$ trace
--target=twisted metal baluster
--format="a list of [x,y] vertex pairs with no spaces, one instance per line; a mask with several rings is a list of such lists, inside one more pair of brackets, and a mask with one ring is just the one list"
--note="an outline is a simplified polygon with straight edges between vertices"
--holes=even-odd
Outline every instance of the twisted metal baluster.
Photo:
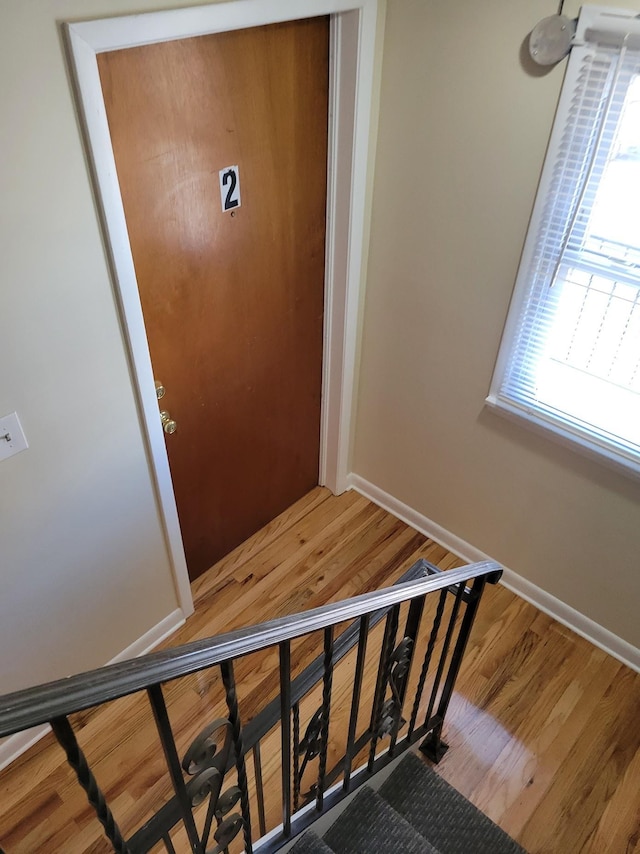
[[421,671],[417,688],[408,731],[408,738],[410,739],[415,727],[421,700],[427,675],[442,619],[448,591],[444,588],[440,593],[438,604],[430,636]]
[[370,616],[367,614],[360,618],[359,638],[356,664],[354,678],[354,685],[350,716],[345,764],[343,788],[345,792],[349,791],[355,739],[363,678],[368,636],[370,624]]
[[[436,716],[438,722],[420,748],[424,753],[438,763],[448,748],[440,739],[444,721],[471,631],[486,582],[486,577],[476,577],[473,582],[469,597],[466,601],[466,608],[461,623],[445,681],[439,700]],[[455,600],[457,605],[463,598],[464,586],[462,583]],[[451,618],[455,625],[455,617]]]
[[292,707],[293,715],[293,780],[294,784],[293,799],[293,806],[294,812],[299,808],[299,804],[301,781],[300,764],[299,760],[300,750],[300,716],[299,703],[295,702]]
[[428,706],[424,722],[425,726],[428,726],[430,721],[445,665],[458,614],[465,590],[465,585],[462,581],[458,586],[450,616],[442,651],[440,657]]
[[394,651],[391,659],[392,665],[390,669],[388,682],[391,692],[391,697],[383,706],[382,732],[390,735],[389,753],[393,756],[400,728],[403,723],[402,713],[404,702],[404,692],[405,678],[408,674],[414,645],[412,638],[404,637]]
[[375,760],[375,753],[382,719],[382,715],[391,664],[391,657],[394,649],[399,617],[399,605],[395,605],[392,609],[387,618],[380,660],[371,721],[371,743],[367,767],[371,773]]
[[209,840],[214,817],[216,820],[216,826],[219,827],[221,820],[216,814],[216,807],[217,805],[212,796],[210,795],[204,824],[201,837],[202,844],[205,848],[205,853]]
[[105,834],[111,843],[113,850],[121,854],[129,854],[129,850],[112,814],[83,753],[78,743],[72,728],[67,718],[63,716],[55,719],[50,722],[53,731],[59,743],[65,752],[68,764],[72,767],[76,774],[79,783],[86,793],[88,801],[94,809],[97,817],[104,829]]
[[243,822],[243,831],[245,846],[245,854],[252,854],[252,839],[248,785],[242,737],[242,730],[237,697],[233,665],[232,661],[227,661],[220,664],[221,674],[225,691],[230,723],[232,728],[232,734],[235,754],[238,784],[241,795],[240,799]]
[[169,854],[176,854],[175,848],[170,837],[168,833],[162,836],[162,840],[164,843],[166,850]]
[[390,749],[390,755],[394,755],[400,727],[403,721],[402,714],[410,678],[418,635],[422,619],[426,597],[422,597],[411,601],[403,635],[406,641],[407,637],[411,642],[407,660],[405,672],[400,675],[398,690],[398,699],[396,722],[391,736]]
[[260,835],[263,836],[266,834],[266,825],[262,768],[260,746],[259,740],[253,748],[253,753],[255,774],[257,803]]
[[285,837],[289,837],[291,832],[291,682],[291,662],[290,641],[284,641],[279,646],[279,664],[281,716],[281,754],[283,833]]
[[321,811],[323,807],[324,787],[328,747],[329,722],[330,716],[333,669],[333,626],[325,628],[324,637],[324,665],[323,680],[322,713],[321,748],[319,759],[318,780],[318,787],[316,801],[316,810]]
[[191,801],[187,791],[177,750],[165,703],[161,685],[156,683],[147,689],[147,694],[149,699],[174,790],[179,804],[183,821],[192,851],[196,854],[204,854],[204,847],[200,841],[193,813]]

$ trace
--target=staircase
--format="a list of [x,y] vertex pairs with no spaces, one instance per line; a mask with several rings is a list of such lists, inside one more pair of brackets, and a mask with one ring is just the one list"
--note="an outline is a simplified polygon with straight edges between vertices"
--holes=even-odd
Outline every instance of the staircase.
[[[123,854],[145,854],[163,847],[167,852],[271,854],[287,846],[313,823],[416,744],[435,763],[448,749],[442,738],[447,712],[485,585],[497,583],[502,571],[496,563],[486,561],[443,572],[421,558],[391,587],[201,640],[0,697],[0,738],[48,722],[113,851]],[[322,840],[309,834],[295,844],[296,851],[351,852],[461,852],[475,854],[523,850],[410,754],[377,793],[364,787]],[[151,713],[157,734],[149,749],[149,761],[162,760],[169,799],[157,799],[140,813],[144,823],[120,826],[108,793],[101,789],[93,757],[86,755],[77,737],[75,713],[131,696],[140,715]],[[201,708],[195,691],[188,732],[174,730],[172,683],[201,673],[205,696]],[[251,672],[263,672],[270,677],[251,691]],[[150,794],[142,787],[140,800]]]
[[321,838],[309,830],[291,849],[292,854],[413,854],[521,854],[525,851],[496,825],[412,753],[408,753],[377,792],[367,786],[363,787],[348,807]]

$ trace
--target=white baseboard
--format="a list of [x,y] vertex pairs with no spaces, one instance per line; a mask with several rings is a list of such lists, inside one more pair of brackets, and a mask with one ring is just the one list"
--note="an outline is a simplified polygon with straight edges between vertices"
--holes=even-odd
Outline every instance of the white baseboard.
[[[106,663],[112,664],[143,655],[153,649],[185,623],[185,618],[181,609],[176,609],[134,642]],[[6,767],[50,731],[50,726],[45,724],[13,735],[0,742],[0,771]]]
[[129,659],[141,656],[149,652],[170,636],[185,623],[185,617],[182,610],[178,608],[167,616],[121,652],[110,660],[107,664],[114,664]]
[[[503,575],[500,583],[513,592],[576,633],[634,670],[640,673],[640,649],[634,646],[510,569],[503,567]],[[458,556],[466,562],[475,562],[494,559],[383,490],[356,474],[351,473],[348,477],[348,488],[352,488],[376,504]]]

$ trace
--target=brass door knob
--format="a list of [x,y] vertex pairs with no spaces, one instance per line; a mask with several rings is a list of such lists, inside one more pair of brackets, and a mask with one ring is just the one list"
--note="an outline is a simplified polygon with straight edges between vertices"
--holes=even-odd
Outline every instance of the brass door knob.
[[156,380],[155,383],[155,387],[157,398],[157,399],[161,399],[165,394],[165,388],[162,383]]
[[170,434],[175,433],[177,429],[177,425],[176,421],[172,419],[168,411],[164,410],[160,412],[161,422],[165,433]]

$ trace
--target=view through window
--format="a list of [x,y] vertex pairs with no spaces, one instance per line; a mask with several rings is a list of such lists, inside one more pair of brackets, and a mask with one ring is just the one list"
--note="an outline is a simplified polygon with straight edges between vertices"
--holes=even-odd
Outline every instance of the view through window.
[[580,13],[576,43],[573,47],[492,384],[487,402],[496,408],[536,425],[640,474],[640,19],[634,14],[586,6]]
[[538,366],[536,379],[538,399],[556,409],[569,411],[582,420],[640,446],[640,77],[636,76],[626,95],[617,132],[597,188],[582,246],[573,258],[567,253],[566,263],[561,263],[554,286],[555,316]]

